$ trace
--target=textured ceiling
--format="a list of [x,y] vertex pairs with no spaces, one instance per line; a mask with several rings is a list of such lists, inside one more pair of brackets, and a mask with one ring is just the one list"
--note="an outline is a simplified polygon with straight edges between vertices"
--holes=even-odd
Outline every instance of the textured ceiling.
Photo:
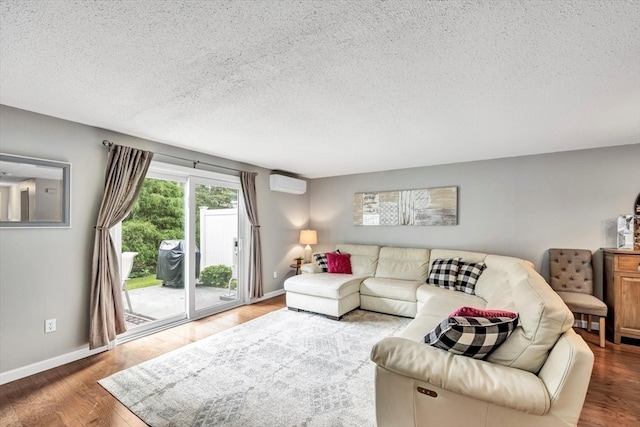
[[640,142],[640,10],[638,1],[492,1],[103,1],[0,1],[0,103],[269,168],[290,171],[310,178]]

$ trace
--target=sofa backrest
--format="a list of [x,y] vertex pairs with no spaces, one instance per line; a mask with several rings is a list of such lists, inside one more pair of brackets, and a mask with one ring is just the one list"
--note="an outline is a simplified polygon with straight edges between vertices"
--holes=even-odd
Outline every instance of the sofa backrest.
[[[505,342],[488,356],[488,361],[537,373],[543,365],[551,349],[563,333],[570,329],[574,321],[573,315],[566,305],[547,283],[535,270],[530,262],[525,261],[514,258],[495,255],[487,255],[485,262],[487,266],[487,271],[502,271],[506,273],[506,278],[511,290],[511,298],[515,306],[515,310],[519,315],[519,322],[518,326]],[[494,292],[490,298],[494,300],[501,297],[498,292]],[[477,289],[481,284],[485,285],[483,291],[487,290],[486,278],[483,283],[479,280]],[[488,300],[487,307],[491,308]]]
[[350,254],[351,267],[353,275],[364,276],[374,276],[378,262],[378,258],[380,250],[380,246],[372,245],[348,244],[339,244],[335,247],[342,253],[346,253]]
[[430,255],[429,268],[429,272],[434,260],[437,259],[447,259],[459,257],[463,260],[461,261],[477,263],[483,262],[487,255],[484,253],[467,251],[446,249],[432,249]]
[[416,248],[381,247],[377,267],[375,274],[375,278],[383,278],[407,280],[413,280],[425,282],[427,277],[429,265],[429,257],[430,253],[429,249]]
[[495,255],[486,255],[484,262],[486,266],[485,269],[479,278],[475,288],[476,295],[486,300],[486,309],[499,309],[517,312],[517,309],[513,300],[512,290],[509,281],[510,280],[509,271],[518,266],[523,262],[528,262],[519,258]]

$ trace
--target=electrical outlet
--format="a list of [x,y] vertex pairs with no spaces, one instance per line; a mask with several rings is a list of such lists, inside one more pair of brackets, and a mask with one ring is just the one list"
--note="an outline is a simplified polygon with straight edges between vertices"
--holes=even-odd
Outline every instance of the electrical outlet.
[[56,331],[56,319],[47,319],[49,320],[45,320],[45,333],[50,333]]
[[274,271],[273,274],[273,279],[277,279],[277,271]]

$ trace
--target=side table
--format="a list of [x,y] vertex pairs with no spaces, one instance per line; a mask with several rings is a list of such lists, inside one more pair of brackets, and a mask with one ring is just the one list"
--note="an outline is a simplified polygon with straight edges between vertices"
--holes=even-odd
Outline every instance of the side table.
[[291,265],[290,263],[290,268],[295,269],[296,271],[296,275],[300,274],[300,268],[301,268],[303,264],[292,263]]

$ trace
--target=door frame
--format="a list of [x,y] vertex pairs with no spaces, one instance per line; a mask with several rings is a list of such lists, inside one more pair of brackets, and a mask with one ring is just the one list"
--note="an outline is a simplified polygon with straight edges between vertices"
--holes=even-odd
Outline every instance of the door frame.
[[[169,180],[184,183],[185,244],[188,249],[185,255],[185,269],[189,273],[185,275],[185,308],[184,313],[134,328],[117,336],[116,345],[184,323],[195,320],[245,304],[249,301],[249,290],[247,284],[248,277],[249,249],[250,224],[247,215],[239,176],[232,175],[192,168],[156,161],[152,161],[145,178]],[[231,187],[238,190],[238,257],[237,300],[198,310],[195,309],[195,257],[190,254],[195,254],[195,216],[198,212],[195,202],[195,187],[197,183],[208,185],[218,184]],[[110,232],[118,253],[122,254],[122,227],[120,222]]]

